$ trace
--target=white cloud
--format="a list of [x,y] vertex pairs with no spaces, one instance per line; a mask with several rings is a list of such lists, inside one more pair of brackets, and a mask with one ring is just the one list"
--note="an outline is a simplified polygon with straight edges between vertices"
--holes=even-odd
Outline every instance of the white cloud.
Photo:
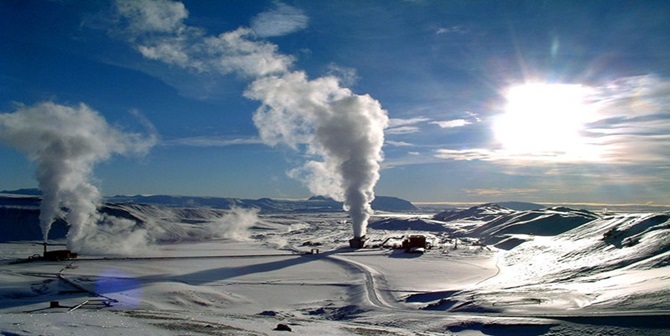
[[422,123],[430,120],[429,118],[421,117],[416,117],[414,118],[405,119],[397,118],[393,118],[389,119],[388,126],[390,128],[398,127],[400,126],[411,125],[419,123]]
[[442,128],[454,128],[461,127],[481,122],[481,119],[477,113],[466,111],[461,114],[462,118],[453,119],[449,120],[441,121],[434,121],[430,124],[435,124]]
[[221,34],[216,37],[211,37],[205,38],[202,42],[197,44],[196,54],[198,59],[206,65],[208,69],[225,74],[231,72],[238,72],[248,76],[254,77],[287,72],[293,60],[291,56],[283,55],[278,53],[278,47],[274,44],[266,42],[252,40],[252,31],[246,28],[239,28],[236,30]]
[[400,126],[398,127],[389,128],[384,132],[387,134],[407,134],[416,133],[420,131],[420,128],[417,126]]
[[116,1],[116,9],[119,14],[128,19],[130,29],[134,32],[149,32],[170,33],[184,29],[183,20],[188,16],[188,12],[182,3],[178,2],[157,0],[147,1],[123,0]]
[[484,148],[458,149],[438,149],[434,152],[436,157],[449,160],[465,161],[494,161],[510,165],[542,165],[554,163],[578,163],[599,162],[608,160],[607,156],[599,153],[599,156],[590,157],[582,153],[586,151],[595,149],[585,149],[581,152],[576,154],[572,153],[555,151],[528,151],[524,152],[499,149]]
[[189,63],[190,59],[180,43],[160,43],[152,46],[144,45],[139,45],[138,48],[139,52],[145,57],[154,60],[159,60],[170,64],[174,64],[183,67],[189,67]]
[[464,189],[463,191],[467,194],[471,196],[485,196],[508,197],[516,197],[524,195],[534,195],[541,191],[540,189],[532,188],[476,188],[474,189]]
[[435,156],[439,158],[446,159],[461,161],[461,160],[472,161],[470,160],[492,161],[497,160],[496,152],[486,149],[469,149],[463,150],[443,149],[439,149],[435,151]]
[[459,25],[455,25],[457,26],[445,27],[441,27],[437,29],[435,33],[439,35],[444,34],[462,34],[467,32],[468,30],[467,28]]
[[241,145],[249,145],[262,144],[263,142],[258,137],[242,138],[238,138],[232,139],[227,137],[207,136],[199,136],[195,137],[191,137],[181,138],[165,141],[161,145],[170,146],[176,145],[181,146],[204,147],[223,147]]
[[595,88],[596,92],[593,98],[594,102],[599,108],[599,115],[600,119],[620,117],[631,119],[633,117],[653,115],[661,113],[666,115],[670,108],[670,80],[654,75],[640,75],[642,76],[623,77]]
[[272,43],[254,40],[254,33],[251,29],[242,27],[216,36],[207,36],[202,29],[185,25],[182,21],[189,16],[182,3],[162,0],[140,1],[119,0],[116,7],[122,24],[126,24],[124,37],[146,58],[197,72],[215,73],[220,74],[237,73],[245,76],[254,77],[287,72],[293,62],[292,57],[278,53],[278,47]]
[[414,146],[413,144],[406,142],[400,141],[386,140],[385,143],[387,145],[398,147],[403,147]]
[[437,121],[431,122],[431,124],[435,124],[442,128],[454,128],[461,127],[472,124],[473,123],[469,121],[464,119],[453,119],[455,120],[441,121]]
[[620,78],[596,88],[592,104],[596,107],[597,111],[590,123],[586,125],[585,135],[590,139],[592,144],[600,149],[611,163],[620,163],[666,161],[670,154],[667,145],[670,138],[670,80],[653,75]]
[[429,121],[430,119],[423,117],[418,117],[414,118],[406,119],[401,119],[397,118],[389,119],[388,126],[385,132],[387,134],[407,134],[416,133],[420,131],[419,127],[414,125]]
[[272,10],[261,13],[254,18],[251,23],[251,27],[254,33],[260,37],[264,37],[283,36],[306,28],[310,19],[299,9],[282,3],[276,3],[276,8]]
[[356,69],[347,67],[340,66],[333,63],[328,65],[328,75],[334,76],[340,79],[340,83],[344,86],[352,86],[358,81],[358,77]]

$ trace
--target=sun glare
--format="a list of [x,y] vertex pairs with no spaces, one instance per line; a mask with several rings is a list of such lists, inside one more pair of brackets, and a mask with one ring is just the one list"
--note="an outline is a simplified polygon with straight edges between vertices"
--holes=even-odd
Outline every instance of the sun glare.
[[539,157],[550,158],[577,158],[586,159],[591,153],[582,132],[589,118],[590,108],[586,99],[589,90],[584,86],[571,84],[557,84],[533,83],[514,86],[509,89],[506,95],[507,103],[504,114],[495,121],[493,128],[496,139],[501,143],[505,152],[515,156],[523,155],[535,158]]

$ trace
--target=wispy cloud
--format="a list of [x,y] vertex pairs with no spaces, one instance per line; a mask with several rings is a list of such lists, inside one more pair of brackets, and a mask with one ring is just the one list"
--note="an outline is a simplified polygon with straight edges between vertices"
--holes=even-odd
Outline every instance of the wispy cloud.
[[421,165],[426,164],[443,162],[443,160],[433,155],[416,151],[407,151],[399,155],[395,155],[392,157],[386,157],[382,163],[382,169],[390,169],[398,167],[406,166]]
[[412,118],[406,119],[395,118],[389,119],[388,126],[385,132],[387,134],[409,134],[419,132],[421,128],[416,124],[424,123],[431,120],[429,118],[421,117]]
[[188,16],[188,12],[183,4],[179,2],[161,1],[153,1],[144,3],[140,5],[138,1],[130,0],[120,0],[116,2],[116,8],[119,14],[129,19],[128,22],[130,30],[138,32],[169,33],[176,31],[182,31],[186,28],[183,24],[183,20]]
[[[577,152],[559,151],[512,151],[503,149],[489,148],[449,149],[436,149],[434,152],[435,156],[443,159],[461,161],[494,161],[502,164],[527,166],[530,165],[543,165],[561,163],[565,163],[582,164],[592,162],[603,162],[616,159],[610,154],[605,156],[601,151],[592,147],[586,147]],[[594,152],[592,156],[587,155],[590,152]]]
[[398,118],[393,118],[389,119],[388,126],[390,128],[392,128],[402,126],[411,125],[428,121],[430,121],[430,119],[425,117],[417,117],[413,118],[406,119]]
[[474,189],[464,189],[465,193],[471,196],[491,196],[500,197],[517,198],[520,196],[537,194],[537,193],[542,191],[535,188],[478,188]]
[[334,76],[339,78],[341,84],[347,86],[351,86],[355,84],[358,80],[357,70],[353,68],[341,66],[333,63],[328,65],[328,75]]
[[412,144],[407,142],[401,141],[385,140],[385,145],[388,145],[398,147],[404,147],[415,146]]
[[384,132],[389,135],[394,134],[396,135],[401,134],[407,134],[416,133],[420,131],[420,128],[417,126],[401,126],[397,127],[389,128]]
[[437,125],[442,128],[454,128],[461,127],[472,124],[473,123],[469,121],[464,119],[453,119],[455,120],[441,121],[435,121],[430,123],[433,124]]
[[265,37],[282,36],[304,29],[308,26],[309,19],[300,9],[281,3],[277,2],[274,9],[261,13],[254,18],[251,23],[251,27],[254,33],[260,37]]
[[[532,146],[527,146],[521,149],[506,149],[504,144],[490,143],[482,144],[478,147],[463,149],[443,148],[435,151],[435,156],[446,160],[489,161],[510,165],[537,165],[561,163],[583,164],[588,163],[602,163],[624,165],[661,164],[670,156],[670,149],[667,145],[670,141],[670,80],[651,75],[621,78],[589,89],[588,104],[592,112],[581,130],[580,143],[562,148],[537,150]],[[464,118],[451,120],[430,122],[444,128],[451,128],[469,125],[472,120]],[[519,127],[516,132],[529,132],[528,141],[533,141],[533,137],[542,137],[545,133],[540,129],[526,129]],[[555,126],[538,124],[534,126],[551,127]]]
[[480,117],[476,113],[470,112],[465,112],[463,117],[461,118],[454,119],[442,121],[434,121],[430,124],[435,124],[442,128],[455,128],[473,124],[478,123],[482,121]]
[[670,152],[667,145],[670,140],[670,80],[653,75],[646,75],[621,78],[596,88],[593,105],[597,108],[597,113],[591,123],[586,126],[585,134],[595,146],[600,148],[602,152],[606,153],[607,161],[613,163],[666,162]]
[[446,27],[441,27],[436,29],[435,33],[439,35],[444,34],[462,34],[468,32],[468,30],[466,27],[458,25],[454,25],[456,26]]
[[462,161],[464,160],[467,161],[477,160],[482,161],[495,161],[499,159],[498,152],[487,149],[481,148],[479,149],[465,149],[461,150],[449,149],[439,149],[435,150],[435,156],[442,159]]
[[203,147],[224,147],[242,145],[250,145],[263,144],[260,138],[256,137],[242,138],[236,138],[213,136],[197,136],[195,137],[191,137],[181,138],[163,141],[160,145],[169,146],[180,146]]
[[293,63],[293,58],[279,53],[277,45],[264,41],[254,40],[255,32],[251,29],[242,27],[216,36],[207,35],[203,29],[185,25],[184,20],[189,16],[182,3],[169,1],[139,1],[119,0],[116,7],[120,18],[120,26],[121,36],[125,39],[146,58],[200,73],[226,74],[233,73],[254,77],[287,72]]

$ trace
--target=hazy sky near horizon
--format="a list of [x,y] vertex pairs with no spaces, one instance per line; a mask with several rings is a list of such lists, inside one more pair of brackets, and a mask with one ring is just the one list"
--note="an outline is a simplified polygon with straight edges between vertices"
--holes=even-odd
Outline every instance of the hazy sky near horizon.
[[[511,200],[540,202],[670,204],[670,2],[662,1],[250,1],[0,1],[0,113],[9,114],[46,102],[73,107],[84,104],[122,132],[148,135],[157,142],[145,155],[113,156],[94,165],[92,178],[103,194],[163,194],[260,198],[306,198],[311,192],[292,174],[311,154],[285,145],[267,146],[262,140],[252,118],[261,103],[248,97],[254,74],[271,73],[276,66],[304,72],[310,79],[332,76],[339,78],[339,84],[357,94],[373,97],[388,114],[381,175],[374,192],[416,201],[477,202]],[[37,186],[34,163],[17,150],[0,141],[0,190]]]

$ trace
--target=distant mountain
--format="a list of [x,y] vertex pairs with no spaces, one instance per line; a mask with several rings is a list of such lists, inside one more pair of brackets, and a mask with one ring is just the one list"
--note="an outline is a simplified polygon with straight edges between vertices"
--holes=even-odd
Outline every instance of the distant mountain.
[[[170,195],[136,195],[128,196],[123,194],[105,198],[105,202],[110,203],[129,203],[144,204],[159,205],[173,207],[208,207],[222,209],[227,209],[237,205],[243,207],[242,200],[231,198],[209,197],[174,196]],[[261,199],[259,203],[263,203]]]
[[419,209],[410,202],[406,200],[395,197],[383,196],[376,196],[371,205],[374,210],[389,211],[415,211]]
[[[331,198],[320,196],[311,197],[305,200],[280,200],[267,198],[255,199],[224,198],[214,197],[174,196],[166,195],[137,195],[131,196],[117,195],[106,199],[106,202],[115,203],[130,203],[149,204],[176,207],[209,207],[219,209],[229,209],[232,207],[239,207],[248,208],[252,207],[259,208],[262,213],[281,212],[325,212],[342,211],[343,203],[336,201]],[[418,209],[411,202],[395,197],[377,196],[371,205],[374,210],[389,211],[414,211]]]
[[4,190],[0,191],[0,194],[4,194],[23,195],[38,196],[42,195],[41,190],[34,188],[23,188],[25,189],[9,190]]
[[[0,242],[31,240],[42,240],[42,235],[39,223],[39,210],[40,198],[36,196],[31,196],[26,196],[0,196]],[[53,239],[60,239],[65,237],[67,232],[67,224],[61,219],[57,219],[52,225],[49,236]],[[21,194],[13,193],[15,195]]]
[[[137,223],[159,223],[165,235],[153,238],[161,241],[172,240],[182,240],[186,237],[199,237],[205,234],[201,228],[188,226],[192,224],[209,222],[221,217],[224,211],[234,207],[247,208],[259,208],[261,213],[343,212],[342,203],[326,197],[314,197],[304,200],[279,200],[264,198],[255,200],[231,198],[203,197],[159,195],[140,195],[128,196],[118,195],[106,199],[99,212],[106,214],[131,220]],[[39,227],[39,208],[41,200],[39,189],[21,189],[0,192],[0,242],[19,240],[42,240],[41,231]],[[409,202],[398,198],[379,196],[372,205],[374,209],[384,211],[412,211],[418,209]],[[67,232],[67,224],[61,219],[57,219],[53,225],[49,235],[50,239],[63,239]]]
[[[320,196],[314,196],[304,200],[283,200],[267,198],[255,199],[247,199],[214,197],[192,196],[157,195],[117,195],[105,198],[105,202],[112,203],[125,203],[148,204],[175,207],[208,207],[218,209],[229,209],[233,207],[249,208],[254,207],[260,209],[262,213],[281,212],[333,212],[342,211],[343,203],[328,197]],[[415,211],[419,209],[410,202],[396,197],[376,196],[371,205],[374,210],[387,211]],[[38,189],[18,189],[16,190],[1,190],[0,194],[35,196],[40,196],[42,192]]]
[[[215,234],[210,228],[224,215],[225,211],[208,208],[182,208],[153,205],[127,203],[117,204],[107,203],[99,208],[100,213],[118,218],[129,220],[135,223],[134,229],[145,229],[149,240],[161,243],[166,242],[193,241],[213,238]],[[15,199],[27,201],[22,204],[18,202],[8,202],[6,197],[0,197],[0,242],[35,240],[43,240],[39,222],[39,203],[35,204],[32,200],[21,197]],[[52,225],[49,234],[49,240],[62,239],[66,237],[69,227],[63,218],[58,217]],[[259,223],[255,227],[262,227],[269,224]]]

